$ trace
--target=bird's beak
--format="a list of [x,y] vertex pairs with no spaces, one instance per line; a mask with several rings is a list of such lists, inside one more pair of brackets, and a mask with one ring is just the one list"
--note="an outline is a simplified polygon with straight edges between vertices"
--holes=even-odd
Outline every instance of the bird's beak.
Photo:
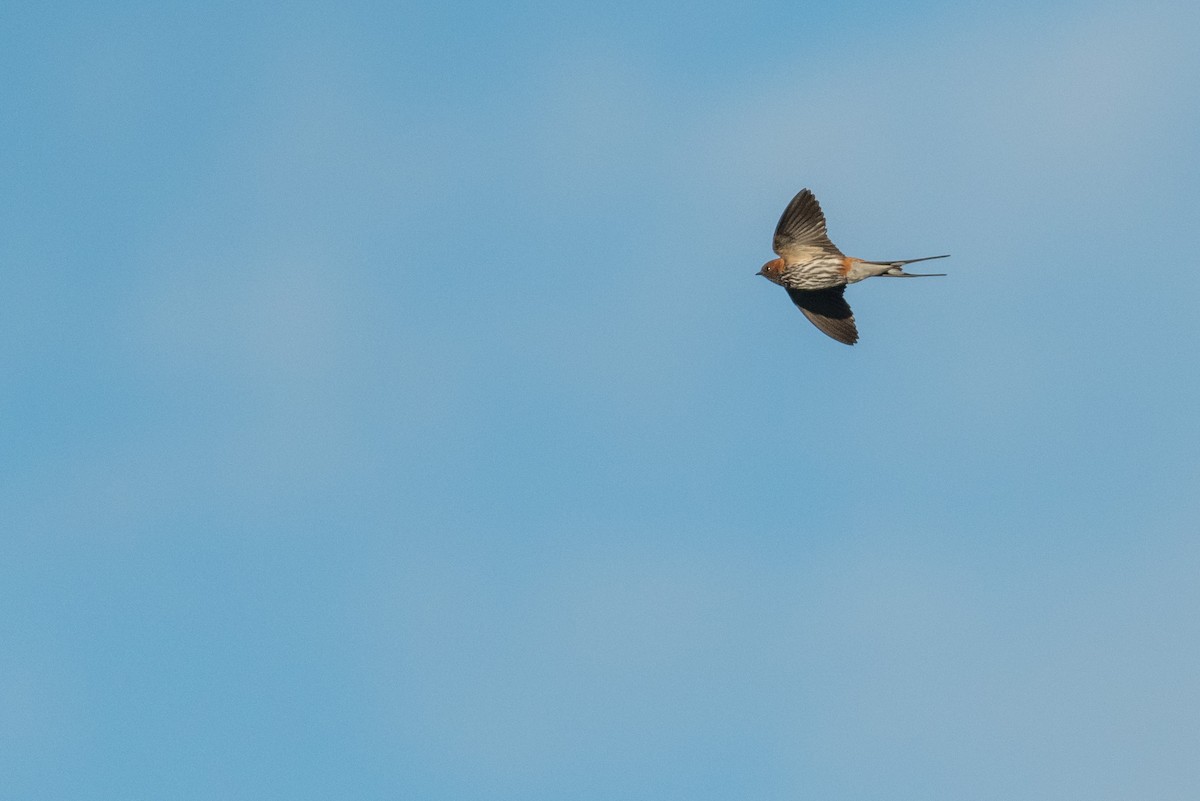
[[763,275],[763,272],[761,268],[759,271],[754,274],[756,275]]

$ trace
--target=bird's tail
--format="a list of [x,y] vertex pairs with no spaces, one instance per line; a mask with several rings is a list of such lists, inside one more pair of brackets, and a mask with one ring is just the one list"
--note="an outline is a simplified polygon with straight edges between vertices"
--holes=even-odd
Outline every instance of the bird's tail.
[[866,263],[882,266],[886,266],[890,268],[880,274],[884,276],[901,277],[938,277],[947,275],[945,274],[919,274],[906,272],[902,269],[904,265],[935,259],[947,258],[950,254],[907,260],[903,260],[887,262],[868,262]]

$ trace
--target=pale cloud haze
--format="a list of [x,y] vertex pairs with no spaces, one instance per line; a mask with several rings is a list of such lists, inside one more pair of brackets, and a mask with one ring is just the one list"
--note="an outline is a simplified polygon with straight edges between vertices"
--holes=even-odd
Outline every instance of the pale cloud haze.
[[[1200,203],[1200,14],[1190,4],[1061,3],[980,8],[866,3],[694,6],[301,4],[290,10],[125,3],[15,9],[0,35],[9,123],[0,133],[0,360],[3,654],[0,658],[0,796],[18,798],[585,798],[1193,799],[1199,791],[1200,447],[1195,219]],[[871,259],[952,253],[945,279],[858,284],[850,292],[863,340],[851,350],[824,339],[758,270],[782,207],[803,185],[817,192],[841,249]]]

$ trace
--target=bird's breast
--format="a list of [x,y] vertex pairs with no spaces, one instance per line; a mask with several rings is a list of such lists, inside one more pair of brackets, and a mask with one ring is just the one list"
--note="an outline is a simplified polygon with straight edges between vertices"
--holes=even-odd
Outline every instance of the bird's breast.
[[853,260],[840,256],[830,255],[801,262],[791,263],[786,266],[782,276],[782,283],[790,288],[808,291],[830,288],[846,284],[849,265]]

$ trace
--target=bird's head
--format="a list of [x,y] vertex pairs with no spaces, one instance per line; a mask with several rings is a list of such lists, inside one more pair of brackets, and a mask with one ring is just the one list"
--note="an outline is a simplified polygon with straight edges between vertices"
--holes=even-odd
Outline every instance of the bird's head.
[[784,266],[783,258],[776,258],[764,264],[757,274],[762,276],[777,284],[781,284],[781,278]]

